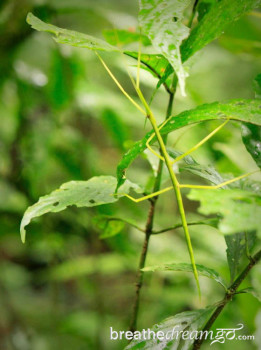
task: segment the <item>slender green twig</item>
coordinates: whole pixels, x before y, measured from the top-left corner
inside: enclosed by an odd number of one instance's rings
[[[210,225],[215,223],[219,220],[215,219],[208,219],[204,220],[191,222],[187,222],[188,227],[189,226],[200,225]],[[175,225],[174,225],[158,231],[153,231],[152,234],[155,235],[163,233],[183,227],[182,223],[180,223]]]
[[[233,297],[237,292],[238,288],[247,276],[250,271],[261,259],[261,250],[255,254],[252,258],[252,259],[246,267],[230,286],[223,299],[219,304],[219,305],[215,310],[207,322],[204,328],[203,327],[203,332],[208,331],[212,326],[222,311],[225,307],[233,298]],[[202,337],[194,341],[193,350],[199,350],[201,346],[204,341],[204,337]]]

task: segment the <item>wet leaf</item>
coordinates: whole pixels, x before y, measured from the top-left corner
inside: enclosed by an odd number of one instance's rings
[[[91,207],[116,202],[123,194],[128,193],[131,188],[138,187],[127,180],[125,184],[116,197],[113,195],[116,184],[116,179],[111,176],[100,176],[98,177],[94,177],[86,181],[73,181],[65,183],[58,189],[40,198],[38,202],[28,208],[24,214],[21,224],[20,231],[21,229],[21,238],[24,243],[26,234],[25,228],[33,218],[41,216],[49,212],[59,212],[65,209],[69,206],[74,205],[78,207]]]
[[[48,32],[54,34],[54,40],[59,43],[78,47],[83,48],[87,48],[92,50],[111,51],[121,51],[117,47],[113,46],[102,40],[89,35],[74,31],[66,29],[60,28],[51,24],[46,23],[42,21],[31,13],[29,13],[27,17],[27,23],[30,24],[32,28],[38,31]]]
[[[208,307],[208,308],[191,311],[187,311],[168,318],[161,322],[151,327],[150,330],[156,332],[163,332],[162,336],[162,340],[157,339],[156,337],[148,340],[140,339],[136,339],[131,342],[124,350],[135,349],[152,349],[157,350],[172,349],[187,350],[191,346],[195,339],[190,339],[182,340],[181,337],[182,332],[187,331],[192,334],[193,331],[201,330],[213,311],[215,307]],[[172,337],[173,328],[175,330],[173,336],[174,339],[168,339]]]
[[[181,90],[182,95],[185,95],[185,80],[187,75],[182,64],[180,50],[180,46],[183,40],[189,36],[189,28],[184,25],[182,21],[184,16],[183,15],[184,11],[190,3],[190,0],[179,1],[177,0],[161,0],[157,1],[153,0],[140,0],[139,2],[140,6],[139,19],[140,24],[144,33],[148,35],[153,45],[170,63],[177,74]]]

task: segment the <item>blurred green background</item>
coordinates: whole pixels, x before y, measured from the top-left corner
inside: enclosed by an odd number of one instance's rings
[[[27,13],[31,11],[42,19],[60,26],[101,37],[104,29],[123,28],[133,31],[137,26],[138,1],[96,0],[1,0],[0,7],[0,219],[0,350],[103,349],[122,349],[127,342],[109,341],[109,327],[119,330],[127,330],[134,298],[135,278],[143,237],[141,232],[126,226],[119,235],[106,240],[99,240],[101,230],[95,219],[99,215],[113,215],[134,220],[139,226],[144,226],[149,206],[146,202],[137,205],[124,198],[117,204],[85,209],[70,208],[63,212],[35,219],[28,229],[28,237],[25,246],[20,242],[19,226],[24,210],[41,196],[50,192],[69,180],[84,180],[96,175],[115,175],[116,166],[125,150],[149,130],[143,119],[115,87],[93,52],[55,44],[50,35],[33,31],[25,21]],[[174,113],[208,102],[233,98],[253,98],[252,81],[261,70],[261,19],[250,14],[230,26],[220,40],[209,45],[189,61],[190,75],[187,81],[187,98],[182,98],[178,90],[174,107]],[[175,313],[200,307],[192,275],[180,273],[155,273],[146,275],[142,298],[139,328],[147,328]],[[256,166],[242,144],[239,124],[231,123],[195,153],[195,158],[205,165],[214,164],[219,171],[239,175]],[[256,344],[245,341],[212,345],[212,349],[256,349],[261,346],[261,322],[259,302],[250,295],[238,295],[224,311],[214,326],[229,328],[244,323],[244,334],[256,334]],[[214,228],[197,226],[190,228],[197,262],[214,268],[229,279],[224,238]],[[148,265],[173,261],[190,262],[181,230],[152,237],[148,257]],[[195,127],[183,129],[171,136],[170,141],[178,150],[185,151],[219,124],[208,122]],[[173,224],[174,205],[169,195],[163,195],[159,202],[155,223],[157,229]],[[136,160],[127,174],[130,179],[142,185],[149,185],[152,174],[148,161],[144,157]],[[121,55],[104,53],[103,57],[129,92],[134,95]],[[221,300],[224,291],[212,281],[202,278],[203,306]],[[165,114],[167,99],[164,89],[159,90],[152,105],[160,122]],[[147,98],[151,97],[157,82],[148,72],[142,70],[142,88]],[[249,277],[258,290],[261,285],[261,269],[257,265]],[[190,219],[198,218],[195,203],[184,200]],[[135,61],[130,59],[131,71],[135,74]],[[187,176],[188,181],[199,181]]]

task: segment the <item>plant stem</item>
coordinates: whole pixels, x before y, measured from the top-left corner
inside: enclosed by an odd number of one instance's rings
[[[143,284],[144,271],[140,271],[145,267],[145,265],[150,237],[153,232],[153,226],[154,216],[157,199],[159,197],[155,197],[150,200],[150,207],[148,213],[146,225],[145,230],[145,237],[140,258],[137,276],[136,283],[136,287],[135,298],[134,302],[133,311],[129,328],[132,332],[136,330],[137,326],[137,321],[139,309],[140,301],[140,295]],[[176,87],[177,83],[177,79],[174,77],[171,91],[169,93],[169,100],[166,115],[166,120],[171,116]],[[162,177],[163,161],[160,159],[157,171],[157,175],[155,179],[153,191],[154,193],[160,189],[161,179]],[[167,141],[167,135],[164,135],[163,141],[165,145]]]
[[[205,220],[189,222],[187,224],[188,226],[199,225],[213,225],[217,223],[217,220],[215,219],[207,219]],[[171,230],[176,230],[174,229],[182,228],[183,227],[182,223],[180,223],[173,226],[169,227],[168,227],[164,229],[157,231],[153,231],[152,234],[155,235],[167,232]]]
[[[203,332],[207,331],[211,328],[215,321],[218,317],[227,304],[231,301],[233,297],[236,293],[238,288],[247,276],[250,271],[261,259],[261,250],[255,254],[250,262],[246,267],[230,286],[219,306],[216,309],[210,318],[207,322],[203,330]],[[204,341],[204,337],[200,337],[202,338],[200,339],[195,340],[193,347],[193,350],[199,350],[201,346]]]

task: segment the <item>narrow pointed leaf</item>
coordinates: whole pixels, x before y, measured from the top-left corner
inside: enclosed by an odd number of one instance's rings
[[[31,25],[32,28],[38,31],[48,32],[54,34],[54,40],[59,43],[78,47],[83,48],[87,48],[92,50],[111,51],[121,51],[117,47],[113,46],[102,40],[89,35],[78,32],[57,27],[51,24],[46,23],[42,21],[31,13],[29,13],[27,17],[27,23]]]
[[[260,0],[221,0],[215,2],[215,4],[211,6],[209,10],[203,17],[195,28],[191,32],[189,37],[184,42],[181,48],[182,56],[182,60],[185,61],[195,53],[201,49],[209,43],[218,38],[224,31],[229,24],[239,19],[243,15],[252,9],[259,6],[261,2]]]
[[[156,271],[172,271],[189,272],[193,273],[193,268],[191,264],[187,263],[168,263],[166,264],[146,267],[141,270],[147,272],[151,271],[153,272]],[[226,289],[226,283],[220,275],[214,270],[210,268],[206,267],[202,265],[196,264],[197,269],[199,276],[202,276],[207,277],[216,281],[216,282],[220,284]]]

